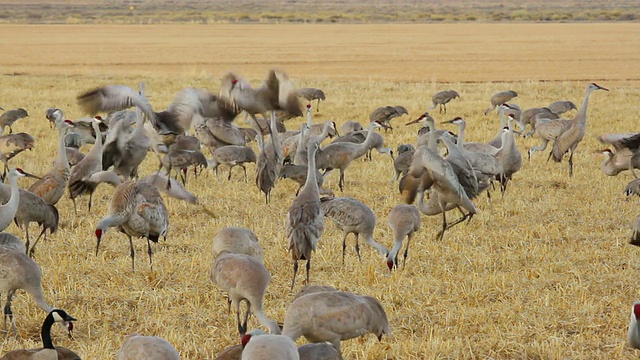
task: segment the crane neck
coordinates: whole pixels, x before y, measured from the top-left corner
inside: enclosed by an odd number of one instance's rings
[[[464,142],[464,138],[466,126],[466,122],[462,121],[461,121],[459,125],[459,132],[457,141],[457,145],[459,148],[463,148]]]
[[[310,130],[312,125],[312,120],[311,109],[307,108],[306,112],[307,124],[309,128]]]
[[[506,126],[508,122],[506,117],[502,108],[502,106],[500,106],[498,110],[499,117],[501,122],[501,129],[502,129]]]
[[[574,118],[573,121],[577,123],[586,123],[587,113],[588,103],[590,94],[594,90],[590,87],[588,87],[586,91],[585,96],[580,108],[579,109]]]
[[[282,153],[282,149],[279,137],[279,134],[277,130],[276,118],[275,111],[271,110],[271,125],[270,123],[271,130],[271,136],[272,142],[276,156],[276,158],[281,160],[283,156]]]
[[[69,168],[68,157],[67,159],[66,148],[64,142],[65,135],[66,131],[63,127],[62,125],[59,127],[58,152],[56,160],[56,166],[61,166],[67,169]]]
[[[306,145],[309,147],[307,151],[307,177],[302,191],[311,191],[316,194],[320,193],[319,192],[316,175],[317,171],[316,166],[316,162],[317,142],[311,141]]]
[[[427,147],[431,150],[437,153],[437,142],[436,133],[435,122],[432,120],[428,120],[427,124],[430,128]]]
[[[116,213],[118,214],[113,214],[103,218],[98,224],[97,223],[96,229],[100,229],[104,231],[109,228],[119,226],[123,224],[126,221],[127,217],[125,213]]]

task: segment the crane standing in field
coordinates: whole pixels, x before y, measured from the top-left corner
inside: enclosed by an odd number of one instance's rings
[[[586,134],[587,109],[589,97],[592,91],[597,90],[609,90],[594,83],[590,83],[587,87],[585,97],[580,108],[568,127],[555,139],[553,147],[548,159],[552,157],[555,162],[561,162],[565,154],[569,151],[570,155],[568,161],[569,165],[569,176],[573,176],[573,155],[575,150]]]
[[[345,256],[346,242],[347,236],[352,232],[356,238],[355,249],[359,260],[362,261],[360,254],[360,249],[358,241],[361,234],[368,245],[379,251],[382,255],[386,255],[390,251],[385,247],[374,240],[373,235],[376,223],[376,219],[375,215],[371,209],[359,200],[348,197],[325,197],[320,199],[322,210],[325,216],[333,221],[339,229],[343,232],[342,251],[342,262],[344,265]]]
[[[316,110],[318,113],[319,109],[319,102],[321,101],[325,101],[325,94],[321,89],[315,88],[301,88],[297,90],[297,95],[306,99],[309,103],[310,105],[312,100],[317,100],[317,108]]]
[[[432,110],[437,106],[439,106],[439,112],[442,113],[444,112],[446,115],[446,104],[455,98],[459,98],[459,94],[454,90],[445,90],[437,93],[432,97],[432,105],[426,110],[428,111]]]
[[[9,127],[9,134],[13,133],[12,125],[17,121],[21,119],[29,116],[26,110],[22,108],[19,108],[14,110],[10,110],[0,115],[0,134],[4,133],[6,127]]]
[[[390,125],[390,121],[395,118],[404,115],[408,115],[408,110],[404,107],[399,105],[397,106],[388,106],[380,107],[376,109],[371,113],[369,117],[371,122],[378,122],[385,127],[385,130],[394,128]]]
[[[8,161],[23,151],[33,149],[35,146],[35,141],[33,137],[26,133],[18,133],[16,134],[0,135],[0,159],[4,164],[3,174],[0,179],[4,182],[8,168]]]
[[[286,222],[287,236],[289,240],[289,250],[290,250],[294,261],[293,274],[291,289],[293,289],[298,268],[298,260],[306,260],[306,275],[307,285],[309,282],[309,276],[311,256],[311,252],[315,251],[316,245],[322,235],[324,228],[323,212],[319,195],[319,190],[316,177],[316,161],[315,156],[319,145],[313,141],[308,144],[308,168],[307,179],[304,186],[294,200],[289,208]]]
[[[493,95],[490,100],[491,104],[491,106],[484,111],[484,115],[486,115],[495,108],[500,105],[508,102],[514,98],[518,96],[518,95],[515,91],[511,90],[507,90],[507,91],[500,92]]]
[[[127,181],[116,187],[109,205],[109,215],[101,220],[96,226],[95,235],[97,239],[96,252],[97,256],[102,237],[110,227],[116,227],[128,237],[130,245],[130,255],[132,262],[132,269],[135,270],[135,252],[133,246],[132,237],[147,238],[147,250],[152,270],[152,255],[151,242],[157,243],[160,236],[166,237],[169,223],[169,213],[156,187],[143,182]]]
[[[58,202],[63,195],[68,181],[70,177],[70,168],[66,148],[64,144],[64,138],[66,130],[73,125],[69,119],[55,124],[59,128],[58,149],[57,157],[50,172],[46,174],[27,189],[29,191],[39,196],[49,204],[54,205]]]
[[[395,266],[397,269],[397,255],[401,249],[403,240],[406,235],[407,238],[407,243],[404,254],[403,263],[403,269],[406,264],[406,259],[408,255],[408,249],[412,238],[415,232],[419,230],[421,221],[419,211],[414,205],[402,204],[398,204],[390,211],[388,218],[388,223],[394,234],[394,244],[392,250],[387,254],[386,261],[388,267],[391,271]]]

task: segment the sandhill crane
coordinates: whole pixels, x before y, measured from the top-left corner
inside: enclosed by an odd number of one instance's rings
[[[97,255],[102,237],[110,227],[116,227],[129,238],[130,254],[132,262],[132,269],[135,270],[135,253],[132,240],[133,237],[143,237],[147,239],[147,251],[152,269],[152,258],[151,241],[157,243],[160,236],[166,237],[169,223],[169,216],[168,211],[156,187],[152,186],[144,182],[126,181],[116,187],[109,205],[109,215],[100,220],[96,227],[95,234],[97,239],[96,254]]]
[[[315,250],[317,242],[319,241],[324,229],[324,225],[323,210],[322,210],[316,176],[316,153],[318,148],[318,144],[314,142],[310,142],[308,152],[308,168],[307,179],[302,189],[293,201],[288,210],[286,222],[287,237],[289,241],[288,249],[291,253],[294,263],[291,289],[293,289],[298,268],[298,260],[306,260],[306,275],[307,285],[309,282],[309,276],[311,256],[311,252]]]
[[[155,112],[145,96],[129,87],[121,85],[109,85],[85,91],[77,97],[78,104],[84,112],[92,116],[99,112],[113,112],[135,106],[145,115],[157,133],[163,137],[163,142],[168,145],[172,142],[176,135],[183,134],[189,130],[194,120],[201,117],[211,107],[210,102],[217,100],[214,96],[204,89],[186,88],[179,91],[173,102],[165,111]]]
[[[632,306],[628,331],[627,338],[627,345],[634,349],[640,349],[640,327],[638,326],[638,322],[640,319],[640,301],[635,301]]]
[[[336,134],[336,126],[334,121],[328,121],[323,124],[314,124],[308,125],[309,121],[307,125],[306,131],[301,130],[301,136],[296,149],[294,160],[294,165],[307,165],[307,144],[310,142],[316,142],[320,144],[329,136],[333,134],[332,136]],[[316,130],[314,133],[313,129],[318,127],[315,125],[321,125],[322,131],[318,134]],[[308,114],[311,110],[307,110]]]
[[[531,147],[528,151],[528,158],[531,159],[536,151],[545,151],[549,141],[554,141],[566,129],[571,125],[571,120],[561,118],[553,119],[543,118],[541,113],[535,116],[536,121],[535,132],[542,142],[542,144]]]
[[[72,126],[70,120],[66,120],[57,124],[59,128],[58,149],[57,157],[50,172],[46,174],[28,188],[29,191],[41,197],[47,204],[54,205],[58,202],[63,195],[68,181],[70,177],[70,166],[67,157],[67,150],[64,144],[64,135],[66,128]]]
[[[144,360],[148,359],[167,360],[180,360],[180,356],[177,350],[165,339],[155,336],[143,336],[136,333],[128,335],[116,354],[116,360]]]
[[[465,142],[466,125],[466,121],[461,117],[455,117],[455,118],[442,123],[457,125],[459,129],[458,131],[457,140],[458,147],[460,147],[466,150],[476,152],[487,154],[495,154],[499,150],[495,147],[487,143],[473,142]],[[440,133],[435,133],[438,138],[443,135],[445,132]],[[430,122],[434,120],[429,119]]]
[[[397,266],[397,255],[401,249],[403,240],[406,235],[407,238],[407,244],[405,248],[403,264],[403,269],[406,264],[406,257],[407,259],[409,245],[414,233],[418,231],[420,227],[420,214],[418,210],[414,205],[402,204],[398,204],[390,211],[388,218],[388,223],[394,234],[394,243],[393,247],[386,257],[386,263],[390,270]]]
[[[375,109],[369,116],[371,122],[378,122],[384,125],[385,129],[392,129],[394,128],[390,125],[390,121],[395,118],[404,115],[408,115],[408,112],[406,108],[398,105],[399,106],[386,106]]]
[[[244,348],[242,352],[241,360],[270,360],[274,359],[283,360],[300,360],[297,347],[295,343],[291,338],[281,335],[267,334],[261,331],[253,331],[252,334],[248,334],[243,337],[242,342]]]
[[[231,179],[231,171],[233,167],[238,166],[243,167],[245,182],[247,181],[247,176],[245,164],[248,163],[255,163],[257,158],[255,152],[250,147],[244,146],[228,145],[216,149],[213,153],[213,158],[209,165],[211,167],[217,172],[218,166],[222,164],[229,167],[228,181]]]
[[[343,191],[344,185],[344,173],[346,169],[353,160],[364,155],[368,151],[373,139],[374,129],[382,127],[381,123],[377,122],[371,122],[368,127],[367,137],[364,142],[359,144],[349,143],[332,143],[325,147],[318,153],[317,162],[317,167],[320,169],[326,169],[325,176],[328,171],[336,168],[340,170],[339,186],[341,191]]]
[[[565,113],[574,109],[578,110],[577,109],[577,107],[573,102],[566,100],[559,100],[552,103],[547,107],[549,110],[557,115],[561,115]]]
[[[199,167],[203,169],[207,167],[208,163],[206,157],[198,150],[191,150],[171,149],[168,154],[164,155],[161,159],[160,166],[158,170],[159,172],[163,167],[167,170],[167,174],[170,178],[172,168],[178,169],[176,171],[180,174],[183,185],[186,184],[187,167],[194,165],[196,173]],[[168,182],[166,187],[170,187],[170,183]]]
[[[418,139],[416,140],[415,147],[416,148],[420,146],[428,144],[429,140],[429,134],[431,130],[430,123],[435,123],[435,119],[427,112],[425,112],[416,119],[409,122],[405,124],[407,126],[412,124],[419,123],[423,126],[418,130]],[[444,133],[449,130],[434,129],[436,138],[438,138]]]
[[[2,205],[0,205],[0,231],[2,231],[8,227],[14,219],[18,209],[20,200],[19,197],[19,188],[17,182],[18,178],[27,176],[28,177],[36,178],[38,177],[25,172],[21,168],[16,168],[9,171],[10,194],[6,202]]]
[[[437,106],[439,106],[439,112],[442,113],[446,113],[446,104],[452,100],[459,97],[459,94],[454,90],[446,90],[436,93],[432,98],[432,105],[426,110],[428,111],[433,109]]]
[[[302,188],[306,182],[307,177],[308,169],[307,165],[300,165],[284,164],[280,170],[279,178],[284,179],[289,179],[294,181],[299,185],[296,191],[295,195],[297,196]],[[320,195],[333,195],[333,193],[330,189],[326,189],[322,188],[324,181],[324,176],[316,168],[316,176],[317,182],[319,189]]]
[[[49,230],[51,234],[56,232],[58,228],[59,218],[58,210],[52,205],[47,204],[42,198],[26,190],[19,189],[19,202],[17,211],[15,215],[14,221],[19,228],[25,230],[26,243],[25,246],[27,253],[33,256],[37,244],[41,237],[46,237],[46,231]],[[30,246],[29,223],[34,222],[42,226],[42,230],[31,248]],[[0,202],[7,202],[11,196],[11,187],[0,182]]]
[[[236,107],[245,111],[255,120],[255,114],[262,114],[266,118],[265,114],[271,111],[272,129],[275,128],[276,115],[275,110],[284,110],[296,116],[302,116],[300,106],[293,83],[283,71],[275,69],[269,71],[268,76],[264,83],[260,88],[256,89],[251,88],[248,83],[235,74],[231,73],[226,74],[222,79],[222,84],[220,92],[220,97],[228,101]]]
[[[324,101],[325,99],[325,94],[321,89],[315,88],[301,88],[296,91],[296,92],[298,96],[302,97],[307,100],[310,105],[312,100],[317,100],[317,111],[319,111],[319,105],[320,101]]]
[[[2,176],[2,182],[5,179],[8,166],[8,161],[20,153],[25,150],[32,150],[35,146],[35,141],[32,136],[26,133],[16,133],[18,134],[2,135],[0,137],[0,159],[4,164],[4,168]]]
[[[394,176],[390,182],[393,182],[399,179],[401,175],[405,176],[408,171],[412,161],[415,150],[411,150],[405,151],[401,153],[395,158],[394,163]],[[398,151],[401,149],[397,149]]]
[[[602,151],[602,153],[606,155],[608,159],[603,163],[602,168],[606,175],[613,176],[624,170],[630,170],[633,176],[637,178],[634,169],[640,168],[640,133],[635,134],[629,133],[627,134],[605,134],[598,137],[599,141],[606,144],[613,145],[617,149],[615,153],[608,149]]]
[[[102,159],[102,170],[107,170],[112,166],[115,173],[121,176],[126,180],[137,177],[139,166],[145,158],[151,145],[151,140],[147,135],[144,128],[144,119],[140,113],[135,119],[136,125],[133,131],[129,131],[129,124],[125,121],[119,121],[113,125],[110,130],[103,146]],[[176,140],[180,139],[179,135]]]
[[[292,301],[293,301],[302,296],[309,294],[318,292],[331,291],[337,291],[339,290],[334,287],[325,285],[306,285],[297,293]]]
[[[302,296],[293,301],[286,311],[283,330],[283,335],[288,336],[295,341],[301,336],[312,342],[330,342],[339,353],[342,341],[372,333],[380,340],[383,334],[390,336],[391,331],[386,314],[380,303],[375,298],[368,296],[361,296],[353,293],[340,291],[325,291],[312,293]]]
[[[0,134],[4,133],[6,127],[9,127],[9,134],[13,134],[12,126],[15,122],[21,119],[29,116],[27,111],[22,108],[17,108],[19,109],[11,110],[7,111],[0,115]]]
[[[64,120],[64,116],[63,111],[57,108],[48,108],[45,112],[45,116],[48,121],[49,121],[50,128],[53,128],[56,124],[56,123]]]
[[[359,131],[364,130],[362,126],[359,122],[355,121],[347,121],[340,127],[340,131],[341,133],[346,134],[353,131]]]
[[[262,262],[263,259],[262,250],[257,237],[250,229],[237,227],[227,227],[222,229],[215,235],[212,246],[213,258],[216,259],[218,255],[225,251],[238,254],[244,254],[255,258]]]
[[[280,334],[280,329],[277,323],[267,317],[263,312],[263,298],[271,277],[261,260],[249,255],[232,253],[225,250],[218,254],[211,268],[211,280],[219,286],[222,290],[227,292],[231,303],[235,305],[238,330],[241,336],[245,335],[247,328],[247,324],[249,313],[253,312],[263,326],[267,327],[272,334]],[[240,320],[240,304],[243,300],[247,303],[247,307],[243,321]]]
[[[358,241],[361,234],[366,243],[377,250],[383,255],[387,254],[389,250],[385,247],[374,240],[373,235],[376,223],[376,217],[372,210],[362,202],[356,199],[348,197],[325,197],[320,199],[322,209],[324,216],[332,220],[343,233],[342,250],[342,263],[344,264],[345,251],[346,247],[346,239],[351,232],[356,236],[355,250],[359,260],[361,261],[360,249]]]
[[[72,169],[68,183],[69,196],[74,205],[74,211],[77,212],[75,198],[85,193],[89,192],[89,198],[88,209],[91,210],[92,195],[98,184],[89,180],[93,175],[102,171],[102,151],[103,149],[101,136],[97,136],[95,144],[82,160]],[[99,124],[99,120],[95,119],[92,123],[93,128],[96,134],[100,134]]]
[[[486,115],[491,111],[501,104],[509,102],[509,101],[518,96],[518,95],[515,91],[511,90],[507,90],[507,91],[500,92],[493,95],[490,100],[491,104],[491,106],[484,111],[484,115]]]
[[[11,308],[11,304],[13,296],[18,289],[22,289],[26,291],[37,305],[47,313],[51,312],[54,308],[49,305],[44,298],[42,287],[42,275],[40,267],[31,258],[26,255],[24,251],[18,251],[13,248],[0,246],[0,292],[7,294],[7,301],[4,308],[4,326],[5,336],[8,331],[7,327],[7,319],[10,320],[15,335],[17,335],[17,329]]]
[[[407,179],[408,196],[407,203],[412,203],[419,189],[423,191],[433,188],[433,195],[437,194],[439,207],[443,216],[443,222],[442,229],[437,236],[442,239],[445,231],[455,225],[460,223],[466,219],[470,220],[477,211],[475,205],[471,202],[470,195],[473,197],[476,193],[463,187],[459,178],[462,174],[456,174],[450,162],[444,159],[437,153],[435,131],[431,131],[429,144],[416,149]],[[459,208],[461,207],[467,210],[467,213],[449,225],[446,221],[447,204],[454,204]],[[464,179],[468,183],[473,183],[472,179]],[[432,129],[436,128],[431,120]]]
[[[535,132],[536,122],[538,114],[541,118],[548,119],[556,119],[560,117],[548,108],[544,107],[533,107],[535,108],[530,108],[523,111],[520,116],[519,125],[523,130],[526,129],[526,125],[528,124],[531,126],[531,130],[523,135],[526,138],[530,136]]]
[[[554,141],[553,148],[549,156],[556,162],[561,162],[564,155],[568,152],[570,153],[569,160],[569,176],[573,176],[573,155],[575,150],[584,137],[586,131],[587,109],[589,96],[593,90],[602,90],[609,91],[609,90],[594,83],[590,83],[587,87],[585,97],[581,106],[568,128],[559,135]]]
[[[45,318],[41,330],[41,335],[43,344],[43,348],[33,349],[20,349],[11,351],[5,354],[1,359],[10,360],[24,360],[31,359],[35,360],[56,359],[71,359],[75,360],[80,358],[79,356],[70,350],[60,347],[54,347],[50,334],[52,325],[56,322],[63,323],[70,323],[77,320],[76,319],[67,314],[64,310],[58,309],[52,309]]]
[[[273,117],[271,120],[271,127],[272,131],[270,144],[265,144],[261,137],[257,138],[259,142],[259,146],[261,150],[256,163],[256,184],[259,190],[265,194],[265,201],[268,205],[270,198],[270,194],[279,175],[283,162],[283,158],[282,147],[279,139],[279,135],[275,128],[275,121]]]
[[[85,154],[81,152],[78,148],[69,147],[65,147],[66,157],[67,157],[70,168],[73,167],[79,163],[85,156]]]
[[[507,185],[512,178],[513,174],[519,171],[522,166],[522,156],[515,142],[515,139],[513,134],[512,123],[515,120],[512,114],[509,114],[509,124],[507,128],[506,135],[502,137],[504,140],[500,149],[495,156],[502,167],[503,173],[495,178],[500,181],[501,185],[502,195],[506,191]]]
[[[4,232],[0,232],[0,246],[14,250],[22,253],[26,253],[26,250],[24,242],[16,236],[10,233]]]
[[[365,159],[372,161],[372,150],[375,149],[381,154],[388,154],[394,161],[394,156],[392,148],[384,147],[384,137],[380,134],[375,131],[372,135],[370,142],[369,149],[366,155]],[[368,133],[367,131],[355,131],[346,134],[335,139],[332,143],[344,142],[357,143],[362,143],[366,140]]]

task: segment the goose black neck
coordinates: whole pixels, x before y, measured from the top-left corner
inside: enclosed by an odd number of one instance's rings
[[[50,312],[45,319],[42,326],[41,331],[41,336],[43,343],[43,347],[47,349],[55,349],[53,345],[50,332],[51,328],[55,321],[53,316]]]

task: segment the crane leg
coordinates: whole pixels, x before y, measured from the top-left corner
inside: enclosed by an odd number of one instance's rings
[[[236,315],[238,330],[240,335],[242,336],[246,333],[246,329],[243,330],[242,323],[240,319],[240,301],[236,303]]]
[[[442,228],[437,235],[438,236],[438,240],[442,240],[443,239],[444,233],[447,229],[446,214],[445,207],[442,207],[442,211],[443,219]]]
[[[306,284],[304,285],[309,285],[309,274],[311,266],[310,262],[310,258],[306,260]]]
[[[572,177],[573,175],[573,156],[574,152],[572,151],[571,151],[568,163],[569,163],[569,176]]]
[[[130,236],[128,236],[130,245],[130,255],[132,262],[132,271],[135,271],[135,253],[132,241],[132,237]]]
[[[232,164],[229,168],[228,175],[228,181],[232,180],[231,179],[231,171],[233,167],[233,166]]]
[[[10,129],[9,134],[12,134],[13,133],[12,126],[9,126],[9,131]]]
[[[356,236],[356,240],[355,247],[356,253],[360,262],[362,262],[361,255],[360,255],[359,238],[359,234],[357,233],[354,235]]]
[[[77,208],[75,200],[75,198],[71,198],[74,208],[74,214],[78,215],[77,214]]]
[[[16,291],[14,290],[7,292],[7,302],[4,308],[4,338],[6,339],[7,333],[8,335],[7,323],[7,319],[9,319],[10,323],[11,323],[14,334],[17,338],[17,329],[11,308],[11,305],[12,297]]]
[[[242,165],[239,165],[243,168],[244,176],[244,180],[246,184],[247,181],[247,174],[246,167],[243,163]]]
[[[317,104],[316,111],[319,112],[319,107],[320,99],[317,99]]]
[[[409,233],[411,234],[408,234],[408,238],[407,243],[403,257],[403,261],[402,268],[404,269],[406,264],[406,260],[408,255],[408,251],[411,239],[412,239],[413,233]]]
[[[43,228],[41,232],[37,238],[34,242],[30,250],[29,251],[29,257],[33,258],[35,254],[35,248],[40,239],[44,234],[46,238],[46,227],[43,226]]]
[[[231,309],[232,299],[231,299],[229,294],[227,294],[228,311],[228,314],[230,314]]]
[[[292,291],[295,283],[295,280],[298,269],[298,260],[294,260],[293,273],[293,277],[292,282],[291,289]]]
[[[345,232],[343,237],[342,248],[342,264],[344,265],[345,260],[346,244],[346,240],[348,235],[349,234]]]
[[[151,271],[153,271],[152,254],[152,249],[150,243],[151,243],[149,239],[147,239],[148,249],[147,253],[148,253],[150,265]]]
[[[244,320],[241,327],[239,329],[241,335],[242,335],[246,334],[247,328],[248,318],[251,312],[250,302],[249,304],[249,302],[245,300],[246,306],[246,310],[244,318]]]
[[[92,196],[93,192],[90,192],[89,194],[88,209],[89,213],[91,211],[92,201]]]
[[[29,227],[29,223],[28,222],[25,226],[26,244],[25,242],[26,252],[27,256],[29,253],[30,246],[30,242],[29,231],[28,232]]]
[[[341,191],[343,191],[344,183],[344,172],[341,168],[340,170],[339,183],[339,187]]]

